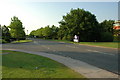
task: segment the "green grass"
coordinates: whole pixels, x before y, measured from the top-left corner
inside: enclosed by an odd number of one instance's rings
[[[17,41],[10,42],[13,43],[23,43],[28,42],[32,42],[32,40],[21,40]]]
[[[118,48],[118,42],[80,42],[80,44],[92,45],[96,46],[100,46],[113,48]]]
[[[98,46],[105,47],[114,48],[118,48],[118,45],[120,42],[119,43],[117,42],[80,42],[78,43],[70,41],[64,40],[49,40],[51,41],[55,41],[62,42],[71,43],[82,44],[89,45]]]
[[[3,70],[2,75],[2,77],[5,78],[86,78],[84,77],[78,73],[65,66],[62,64],[48,58],[36,55],[24,53],[23,52],[19,52],[13,51],[3,50],[3,54],[4,54],[2,57],[2,72]],[[5,53],[9,53],[10,54],[5,54]],[[38,67],[38,69],[35,68]]]

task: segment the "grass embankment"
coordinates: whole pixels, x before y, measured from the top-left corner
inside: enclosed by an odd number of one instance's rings
[[[80,42],[75,44],[82,44],[95,46],[107,47],[112,48],[118,48],[118,43],[120,43],[120,42]],[[49,40],[52,41],[56,41],[69,43],[75,43],[75,42],[63,40]]]
[[[21,43],[32,42],[32,40],[20,40],[18,41],[14,41],[10,43]]]
[[[4,54],[2,57],[2,67],[3,65],[2,69],[3,73],[2,71],[2,77],[5,78],[84,78],[83,76],[76,72],[75,72],[62,64],[48,58],[32,54],[28,54],[26,53],[13,51],[3,50],[3,54]]]
[[[98,46],[107,47],[114,48],[118,48],[118,42],[80,42],[80,44],[91,45]]]

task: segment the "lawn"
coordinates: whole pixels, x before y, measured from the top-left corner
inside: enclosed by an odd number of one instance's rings
[[[86,78],[84,77],[78,73],[65,66],[62,64],[48,58],[32,54],[31,54],[20,52],[13,51],[3,50],[2,63],[2,77],[5,78]]]
[[[82,44],[89,45],[98,46],[105,47],[114,48],[118,48],[118,45],[120,42],[80,42],[78,43],[70,41],[62,40],[48,40],[51,41],[55,41],[62,42],[71,43]]]
[[[114,48],[118,48],[118,42],[80,42],[80,44],[92,45],[99,46],[107,47]]]
[[[21,40],[17,41],[10,42],[13,43],[23,43],[28,42],[32,42],[32,40]]]

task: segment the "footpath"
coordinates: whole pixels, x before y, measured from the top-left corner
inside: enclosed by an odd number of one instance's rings
[[[24,52],[32,54],[34,54],[42,56],[47,57],[56,61],[63,64],[68,67],[77,72],[88,78],[118,78],[118,75],[113,73],[99,68],[94,66],[81,61],[73,59],[68,57],[64,57],[59,55],[50,54],[41,52],[35,52],[22,50],[12,49],[4,49],[6,50],[10,50]]]

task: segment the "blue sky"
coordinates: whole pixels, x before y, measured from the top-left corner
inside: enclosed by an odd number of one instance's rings
[[[47,2],[31,1],[22,1],[22,0],[18,2],[16,1],[4,2],[0,3],[0,8],[1,12],[0,17],[0,24],[3,25],[9,25],[11,20],[10,21],[11,17],[16,16],[23,22],[23,26],[25,26],[25,31],[29,30],[27,31],[32,32],[30,31],[35,30],[41,27],[44,27],[48,25],[54,25],[59,26],[58,22],[61,20],[62,20],[62,16],[70,12],[71,8],[75,9],[78,8],[85,9],[86,11],[90,11],[91,13],[95,15],[99,23],[106,19],[109,20],[117,20],[118,18],[118,3],[116,2]]]

